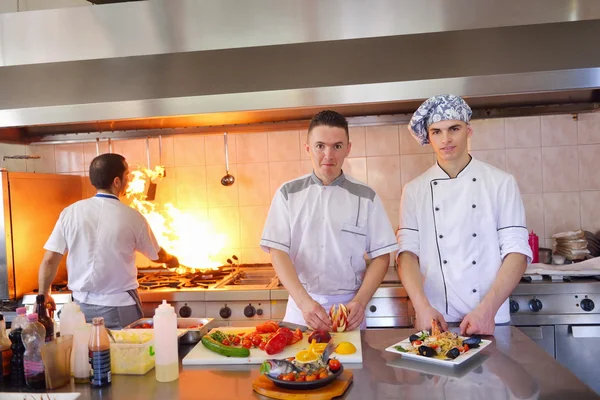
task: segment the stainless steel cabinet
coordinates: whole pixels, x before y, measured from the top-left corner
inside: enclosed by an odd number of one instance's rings
[[[555,327],[551,325],[549,326],[517,326],[520,330],[543,349],[555,359]]]
[[[555,325],[556,345],[556,358],[561,364],[567,368],[598,393],[600,393],[600,379],[598,373],[598,361],[600,358],[600,325]]]

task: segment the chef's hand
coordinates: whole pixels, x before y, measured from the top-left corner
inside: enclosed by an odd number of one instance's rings
[[[171,255],[170,257],[165,263],[166,268],[170,269],[174,269],[180,266],[178,259],[175,256]]]
[[[440,324],[440,325],[444,331],[448,331],[448,325],[441,313],[431,306],[427,306],[421,310],[417,311],[416,314],[415,328],[419,331],[425,330],[429,331],[432,327],[431,320],[436,319]]]
[[[469,336],[477,334],[482,335],[493,335],[495,328],[495,314],[486,309],[480,305],[468,314],[464,318],[460,325],[460,335]]]
[[[55,301],[52,296],[48,293],[45,295],[46,308],[48,309],[48,314],[50,318],[53,318],[54,313],[56,309],[56,306]]]
[[[352,301],[345,305],[348,312],[348,317],[346,329],[348,331],[353,330],[360,326],[364,319],[365,315],[365,306],[360,303],[356,301]]]
[[[324,308],[317,302],[312,300],[301,308],[304,319],[308,327],[315,330],[321,330],[332,331],[332,324],[330,319]]]

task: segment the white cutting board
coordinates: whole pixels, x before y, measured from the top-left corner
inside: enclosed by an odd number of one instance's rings
[[[254,348],[250,349],[250,357],[246,358],[222,356],[209,350],[200,342],[186,355],[182,361],[182,365],[209,365],[220,364],[224,365],[241,364],[260,364],[267,359],[282,359],[295,356],[299,351],[308,349],[308,334],[304,333],[302,340],[292,345],[287,346],[281,353],[270,355],[260,349]],[[348,355],[344,355],[336,353],[332,353],[332,357],[339,359],[342,364],[347,363],[362,363],[362,357],[361,334],[359,329],[350,332],[330,333],[335,343],[348,342],[353,343],[357,350],[354,354]],[[225,333],[230,333],[250,332],[255,330],[255,327],[220,327],[210,331],[220,330]]]

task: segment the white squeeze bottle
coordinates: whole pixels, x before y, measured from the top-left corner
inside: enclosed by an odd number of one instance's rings
[[[154,342],[156,379],[160,382],[169,382],[178,379],[179,373],[178,341],[177,334],[177,318],[173,307],[163,300],[161,305],[157,306],[153,320]]]
[[[81,311],[80,306],[73,302],[68,302],[61,308],[60,323],[60,336],[69,335],[73,335],[73,349],[71,353],[71,373],[73,376],[75,369],[74,363],[76,351],[76,343],[75,332],[78,327],[86,324],[85,317]],[[86,348],[86,354],[87,352],[87,346]]]

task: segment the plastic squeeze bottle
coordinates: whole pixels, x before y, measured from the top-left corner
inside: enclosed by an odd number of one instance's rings
[[[110,349],[109,339],[104,324],[104,317],[95,317],[92,321],[93,325],[89,343],[89,359],[91,364],[92,372],[90,382],[92,386],[97,387],[107,386],[111,384],[111,372]]]
[[[22,332],[22,339],[25,350],[23,356],[25,381],[27,386],[34,389],[45,389],[45,370],[42,358],[41,348],[45,343],[46,331],[44,326],[39,322],[37,313],[33,313],[27,316],[29,322]]]
[[[90,383],[90,374],[91,376],[89,349],[89,345],[92,328],[91,324],[84,323],[75,328],[74,339],[74,344],[72,353],[73,355],[73,370],[72,368],[75,383]]]
[[[12,344],[11,340],[7,336],[5,323],[4,316],[0,313],[0,383],[9,383],[10,379],[10,375],[11,369],[10,369],[12,354],[11,348]]]
[[[178,379],[179,373],[178,341],[177,334],[177,318],[173,307],[163,300],[161,305],[157,306],[153,320],[154,343],[155,359],[155,366],[156,380],[160,382],[169,382]]]
[[[74,362],[76,350],[76,341],[75,332],[78,327],[86,324],[84,314],[80,311],[80,306],[73,302],[68,302],[62,307],[60,315],[60,336],[69,335],[73,335],[74,338],[73,343],[73,350],[71,353],[71,373],[74,374]],[[86,340],[86,358],[87,356],[87,344],[89,340],[89,336]],[[89,373],[88,375],[88,381],[89,379]]]

